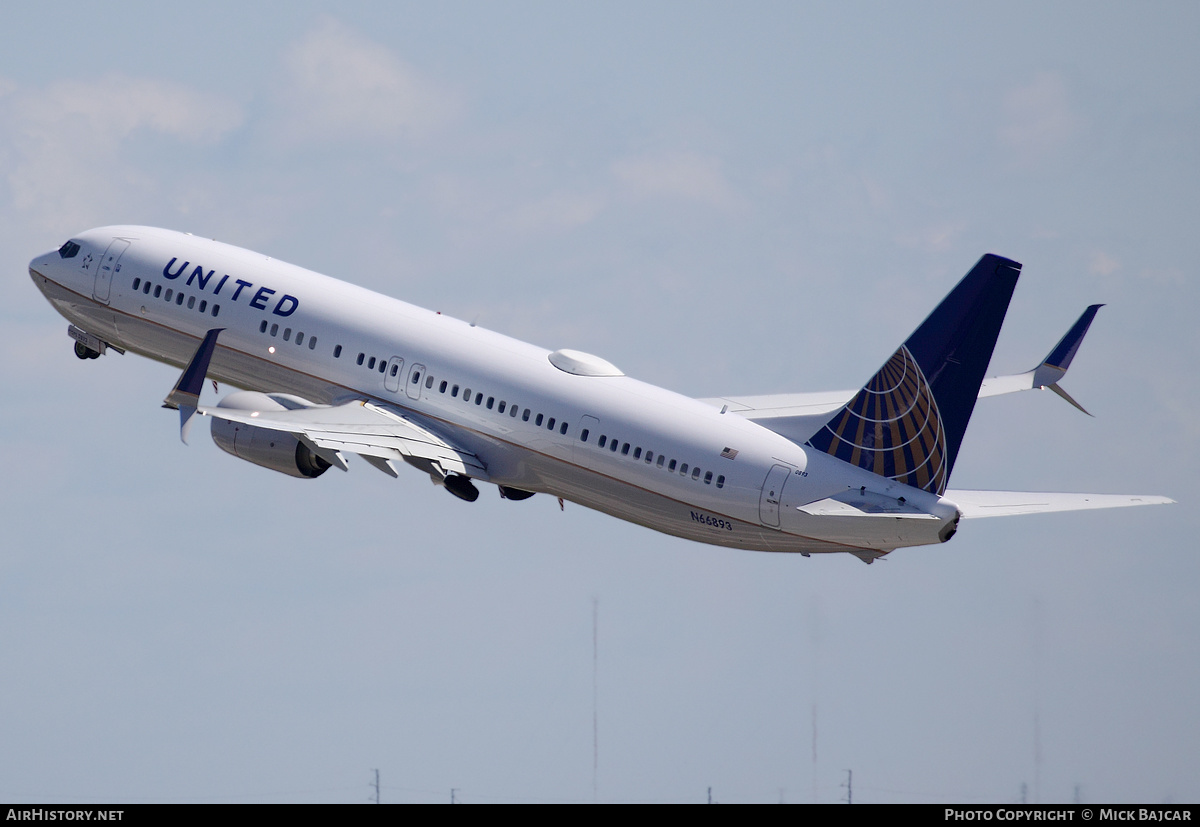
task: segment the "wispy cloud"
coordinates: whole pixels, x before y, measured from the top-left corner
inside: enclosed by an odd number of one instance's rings
[[[612,164],[611,171],[624,189],[636,198],[671,198],[692,201],[726,209],[741,207],[741,200],[736,194],[723,173],[719,159],[712,156],[689,152],[669,152],[656,155],[649,155],[620,159]]]
[[[514,231],[534,233],[579,227],[588,223],[598,216],[605,207],[605,199],[599,195],[563,191],[549,194],[536,200],[520,205],[508,213],[506,222]]]
[[[948,220],[938,222],[898,235],[895,240],[902,245],[911,248],[928,252],[943,252],[951,249],[956,241],[967,228],[967,222],[960,220]]]
[[[100,198],[110,200],[123,190],[153,188],[156,184],[123,163],[119,153],[123,143],[141,134],[165,136],[188,144],[213,144],[242,124],[241,108],[229,100],[173,82],[112,74],[96,79],[59,81],[46,87],[23,89],[0,80],[0,123],[0,145],[7,161],[11,206],[34,219],[35,224],[50,222],[59,227],[85,223]]]
[[[373,141],[424,137],[454,117],[461,107],[455,92],[425,77],[386,48],[327,16],[284,53],[286,113],[284,123],[288,137],[320,141],[354,139]]]
[[[1121,266],[1120,262],[1114,257],[1103,251],[1097,250],[1091,256],[1088,265],[1088,270],[1092,275],[1105,276],[1113,275]]]
[[[1067,144],[1079,127],[1079,120],[1071,107],[1066,82],[1056,73],[1043,72],[1027,84],[1013,89],[1005,94],[1002,107],[1003,121],[998,134],[999,142],[1013,157],[1018,165],[1034,164],[1055,154]]]

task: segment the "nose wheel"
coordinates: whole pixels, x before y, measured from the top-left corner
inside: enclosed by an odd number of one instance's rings
[[[82,343],[76,342],[74,345],[74,351],[76,356],[81,360],[94,359],[99,357],[100,353],[88,347]]]

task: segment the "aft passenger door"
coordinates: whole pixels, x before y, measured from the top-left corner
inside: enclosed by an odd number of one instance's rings
[[[760,519],[763,525],[775,528],[780,528],[780,505],[783,500],[783,491],[792,471],[791,467],[777,463],[770,470],[764,482],[760,498]]]

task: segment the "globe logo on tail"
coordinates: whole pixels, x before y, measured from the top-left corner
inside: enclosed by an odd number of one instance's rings
[[[940,495],[944,493],[948,479],[946,459],[946,436],[933,394],[923,373],[907,347],[902,345],[858,394],[819,431],[808,440],[808,445],[878,475]]]

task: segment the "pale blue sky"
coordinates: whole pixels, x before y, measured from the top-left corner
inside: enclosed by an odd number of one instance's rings
[[[592,598],[599,599],[599,799],[607,801],[703,801],[837,801],[852,767],[856,801],[1016,802],[1025,782],[1030,799],[1197,802],[1200,664],[1196,383],[1200,190],[1200,11],[1192,4],[285,3],[128,3],[15,5],[0,32],[0,248],[8,263],[0,289],[0,447],[8,465],[0,572],[0,799],[49,801],[365,801],[370,768],[380,767],[386,801],[532,801],[592,800]],[[984,251],[1025,263],[992,372],[1032,368],[1088,303],[1107,302],[1063,386],[1097,416],[1090,420],[1048,393],[989,400],[979,405],[955,469],[954,486],[1167,494],[1176,506],[968,523],[947,546],[899,551],[869,569],[848,555],[807,559],[715,549],[664,536],[553,500],[457,502],[415,472],[392,481],[363,464],[304,483],[233,460],[198,432],[186,448],[161,400],[177,372],[133,356],[76,361],[62,321],[28,282],[26,262],[87,226],[146,223],[221,238],[549,347],[596,351],[635,376],[696,397],[860,386]]]

